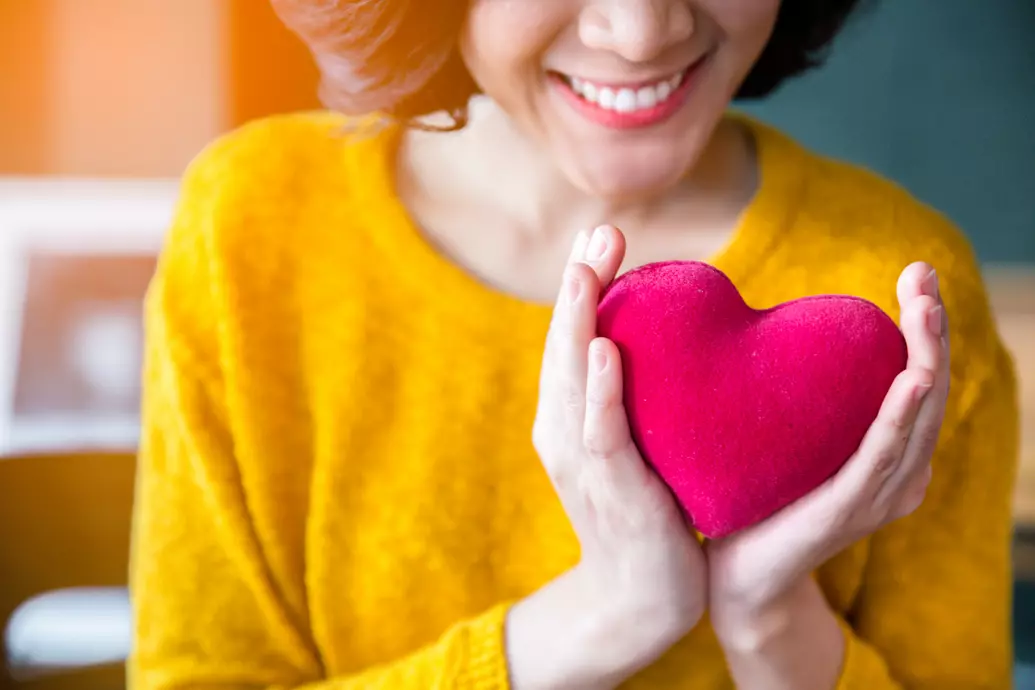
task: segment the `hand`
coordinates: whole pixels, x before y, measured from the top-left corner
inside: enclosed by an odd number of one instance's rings
[[[780,599],[807,586],[810,573],[835,554],[886,525],[915,511],[923,500],[931,475],[931,460],[942,423],[949,386],[948,324],[933,268],[920,262],[908,266],[900,276],[897,289],[901,310],[901,322],[908,349],[908,367],[894,381],[878,415],[855,454],[835,476],[813,492],[762,523],[707,546],[709,569],[711,618],[720,637],[736,635]]]
[[[549,587],[513,608],[508,624],[508,650],[515,687],[609,687],[617,684],[656,658],[698,623],[706,605],[706,566],[702,550],[664,484],[646,465],[632,441],[622,398],[622,366],[616,345],[596,336],[596,313],[601,289],[613,280],[624,255],[624,238],[615,228],[598,228],[590,242],[583,232],[576,241],[556,306],[545,349],[533,441],[581,544],[581,563]],[[558,656],[558,642],[573,633],[557,629],[557,608],[576,623],[574,637],[585,642],[575,651],[567,639],[561,644],[569,658],[547,662],[549,655]]]

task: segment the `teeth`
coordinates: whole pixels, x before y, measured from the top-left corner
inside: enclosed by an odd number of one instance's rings
[[[683,74],[678,74],[666,80],[634,90],[628,88],[614,89],[609,87],[597,85],[582,79],[573,77],[569,79],[570,88],[585,100],[596,104],[605,109],[626,113],[652,108],[667,100],[682,82]]]
[[[614,108],[617,112],[626,113],[632,112],[637,109],[637,98],[636,93],[629,89],[625,88],[619,90],[616,96]]]
[[[656,90],[657,94],[657,100],[662,101],[667,100],[673,89],[668,82],[663,82],[657,86]]]
[[[640,109],[647,109],[655,106],[660,94],[658,89],[650,87],[642,87],[636,94],[636,106]]]

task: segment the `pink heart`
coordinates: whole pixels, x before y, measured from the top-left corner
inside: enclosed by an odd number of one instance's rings
[[[763,520],[826,481],[852,456],[877,414],[894,378],[906,367],[905,339],[892,319],[873,303],[851,296],[810,296],[761,311],[748,307],[732,282],[719,270],[699,262],[668,262],[648,265],[620,276],[607,290],[599,306],[598,333],[616,342],[623,357],[625,404],[635,442],[646,459],[672,491],[695,529],[708,538],[719,538]]]

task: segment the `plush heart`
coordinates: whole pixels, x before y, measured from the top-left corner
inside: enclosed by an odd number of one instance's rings
[[[620,276],[604,294],[599,307],[598,333],[616,342],[623,357],[625,403],[634,439],[643,455],[674,494],[697,532],[716,539],[758,522],[811,491],[835,473],[855,451],[875,417],[894,378],[906,367],[905,339],[892,319],[873,303],[851,296],[811,296],[760,311],[748,307],[731,281],[717,269],[699,262],[669,262],[648,265]]]

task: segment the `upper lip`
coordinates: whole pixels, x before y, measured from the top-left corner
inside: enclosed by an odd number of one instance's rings
[[[557,74],[569,79],[577,79],[599,86],[615,89],[635,89],[659,83],[684,74],[700,64],[704,57],[695,60],[687,66],[661,75],[648,78],[633,79],[626,81],[613,81],[607,78],[598,79],[593,77],[557,71]]]

